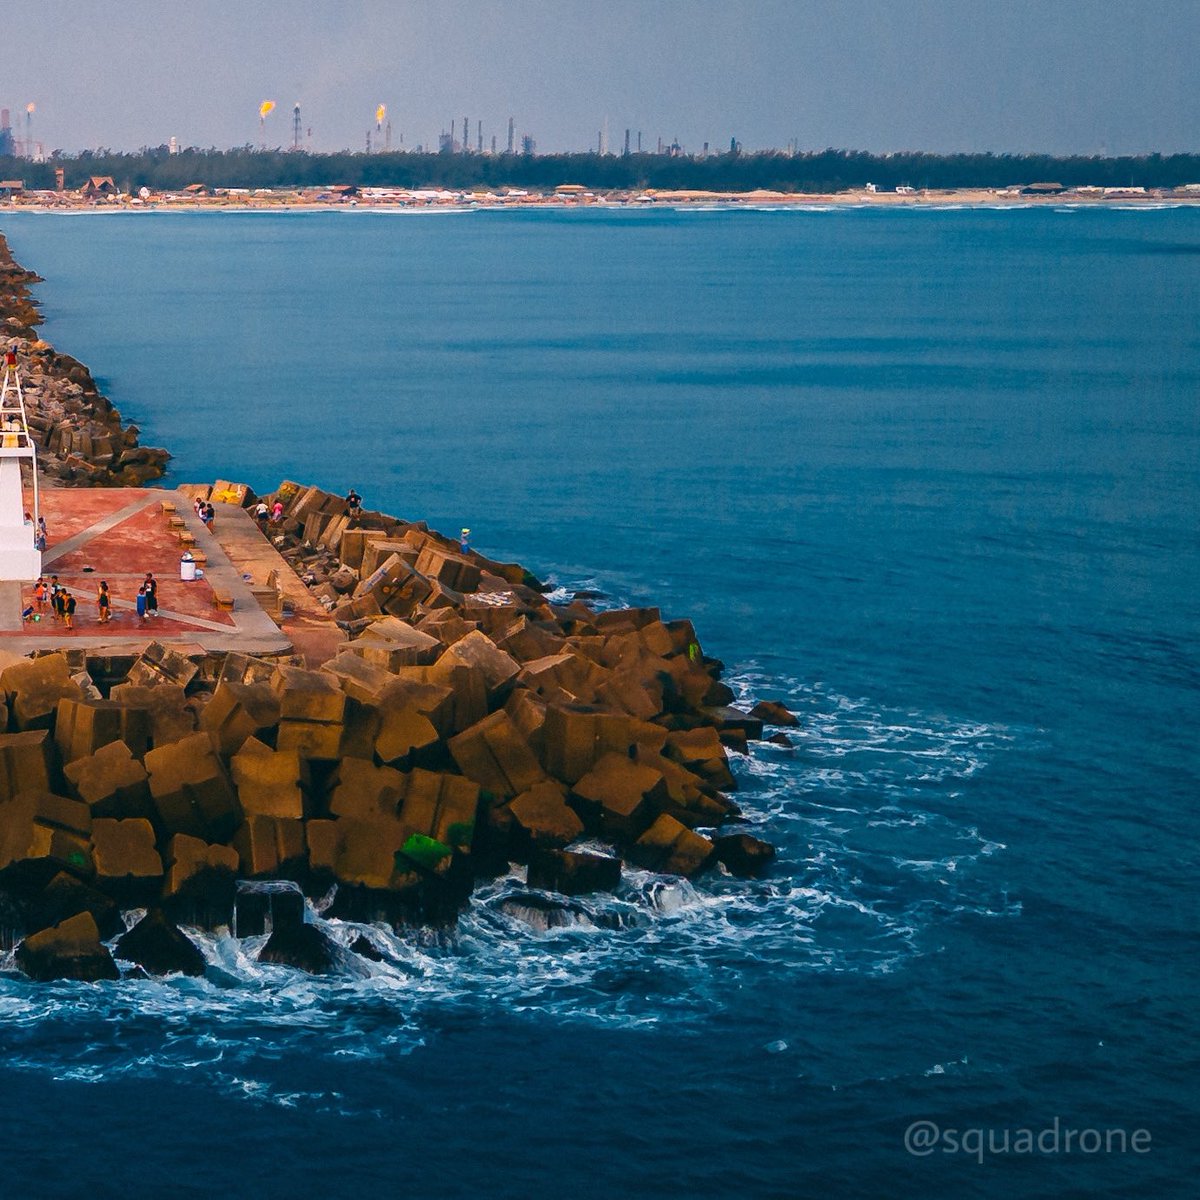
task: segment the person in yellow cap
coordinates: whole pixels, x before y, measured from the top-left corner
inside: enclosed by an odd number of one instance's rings
[[[462,528],[460,536],[460,552],[464,554],[469,553],[469,548],[470,528]]]

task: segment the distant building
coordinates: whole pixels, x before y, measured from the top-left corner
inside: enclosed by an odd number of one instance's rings
[[[107,177],[92,176],[85,184],[81,191],[83,198],[93,199],[118,195],[119,191],[112,177]]]
[[[346,200],[360,196],[360,188],[356,185],[333,185],[324,190],[333,198]]]
[[[1049,195],[1060,194],[1066,191],[1065,185],[1057,182],[1035,182],[1021,188],[1021,194],[1030,195]]]
[[[187,195],[194,197],[205,196],[209,195],[209,189],[207,185],[201,182],[197,182],[186,186],[183,190]]]
[[[24,182],[21,180],[0,180],[0,197],[7,199],[24,191]]]

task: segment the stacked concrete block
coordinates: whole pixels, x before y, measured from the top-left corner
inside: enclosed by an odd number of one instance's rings
[[[200,715],[200,729],[208,733],[219,753],[226,757],[234,756],[248,739],[272,735],[280,717],[280,701],[269,682],[249,683],[221,682]]]
[[[696,833],[668,814],[662,814],[630,849],[630,858],[639,865],[651,870],[691,878],[703,871],[714,860],[715,848],[710,840]]]
[[[141,904],[153,901],[161,891],[165,867],[156,846],[155,832],[150,821],[142,818],[119,819],[98,818],[92,821],[91,835],[95,885],[107,894],[119,897],[126,904]]]
[[[0,734],[0,802],[8,800],[23,792],[44,791],[50,788],[53,740],[47,730],[37,730],[11,734]]]
[[[87,805],[93,817],[116,818],[150,817],[154,815],[149,787],[149,776],[143,764],[122,740],[106,743],[92,755],[76,759],[65,766],[64,773],[73,795]]]
[[[350,651],[344,651],[322,665],[320,670],[330,675],[346,695],[362,704],[377,705],[381,696],[395,681],[395,675],[385,667],[368,661],[365,657]]]
[[[416,570],[432,581],[437,581],[460,593],[472,592],[479,586],[481,572],[480,567],[463,556],[427,542],[420,551],[416,564]]]
[[[330,674],[293,667],[282,667],[276,675],[274,687],[280,702],[280,715],[276,743],[278,750],[295,750],[304,758],[318,760],[334,760],[338,757],[343,732],[347,698]]]
[[[306,860],[306,849],[304,835],[304,822],[298,819],[282,819],[277,817],[248,815],[234,835],[232,844],[238,855],[240,875],[251,878],[272,877],[303,872]]]
[[[0,677],[0,686],[6,694],[13,721],[18,730],[47,729],[52,727],[60,699],[70,699],[80,701],[85,697],[78,684],[74,682],[66,654],[53,653],[31,660],[24,660],[6,667]]]
[[[105,744],[122,741],[135,755],[142,756],[150,746],[152,729],[149,710],[114,701],[62,699],[58,703],[55,724],[55,741],[63,762],[68,763],[93,754]]]
[[[500,702],[507,695],[521,670],[520,664],[497,646],[480,629],[470,632],[446,649],[438,661],[438,666],[457,664],[477,670],[483,675],[490,702]]]
[[[124,706],[143,709],[149,713],[152,745],[159,746],[176,741],[193,733],[196,728],[196,715],[181,685],[163,683],[152,686],[123,683],[113,687],[110,692],[110,699]]]
[[[567,804],[565,788],[556,781],[546,780],[536,784],[513,799],[508,806],[514,833],[520,833],[511,846],[521,858],[521,850],[564,848],[583,834],[585,825],[574,809]]]
[[[600,759],[572,788],[573,799],[592,827],[604,836],[619,841],[635,840],[647,829],[667,801],[667,784],[661,772],[632,760],[626,754],[610,753]]]
[[[340,761],[331,780],[330,811],[334,817],[363,821],[396,822],[399,818],[399,809],[406,790],[408,780],[404,774],[390,767],[380,767],[361,759],[346,758]]]
[[[169,745],[154,748],[144,756],[157,823],[166,837],[181,834],[212,841],[227,840],[242,821],[242,809],[224,768],[207,733],[200,732]]]
[[[231,760],[230,767],[241,807],[246,816],[298,821],[306,816],[309,774],[306,762],[296,750],[274,750],[256,738],[248,738]]]
[[[408,623],[393,617],[384,617],[370,625],[364,633],[350,644],[349,650],[373,664],[393,673],[403,666],[424,666],[432,664],[442,652],[443,645],[436,637],[418,630]]]
[[[545,773],[536,756],[514,722],[504,710],[499,710],[449,740],[448,746],[454,761],[465,776],[493,794],[514,796],[526,790],[545,778]]]
[[[151,642],[135,661],[130,669],[127,682],[135,686],[154,687],[164,684],[182,688],[186,688],[196,677],[200,668],[187,657],[156,642]]]
[[[88,880],[94,873],[90,842],[92,818],[87,806],[83,803],[47,792],[24,792],[0,806],[0,882],[6,888],[22,890],[40,889],[62,870]]]

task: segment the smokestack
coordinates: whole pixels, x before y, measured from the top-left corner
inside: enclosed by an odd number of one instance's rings
[[[642,132],[638,130],[637,137],[637,151],[640,155],[642,152]]]
[[[514,152],[515,147],[514,134],[515,128],[514,119],[511,115],[508,121],[507,152],[511,156]]]
[[[462,151],[464,154],[469,153],[469,123],[468,118],[464,115],[463,122]]]
[[[477,122],[477,152],[482,155],[483,152],[483,142],[482,123],[481,120]]]
[[[630,129],[626,127],[624,139],[623,156],[630,156]]]
[[[495,156],[497,152],[497,137],[493,134],[491,138],[491,155]]]
[[[298,152],[301,148],[302,134],[301,111],[299,102],[295,103],[293,111],[293,150]]]
[[[385,128],[385,150],[389,152],[391,151],[392,139],[392,126],[390,121],[388,121]]]

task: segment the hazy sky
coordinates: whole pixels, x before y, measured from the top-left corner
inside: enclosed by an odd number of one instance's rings
[[[159,145],[174,134],[184,145],[227,146],[258,141],[258,105],[267,98],[279,104],[267,121],[268,144],[291,144],[291,108],[298,100],[316,151],[362,146],[377,104],[387,104],[395,142],[435,144],[438,132],[465,115],[504,145],[507,116],[537,139],[539,151],[591,148],[607,116],[611,147],[619,150],[625,127],[643,131],[645,147],[677,137],[689,151],[738,137],[747,149],[799,142],[801,147],[1130,153],[1200,150],[1200,0],[324,0],[48,0],[10,8],[0,37],[0,101],[22,125],[26,103],[35,102],[33,133],[48,150]]]

